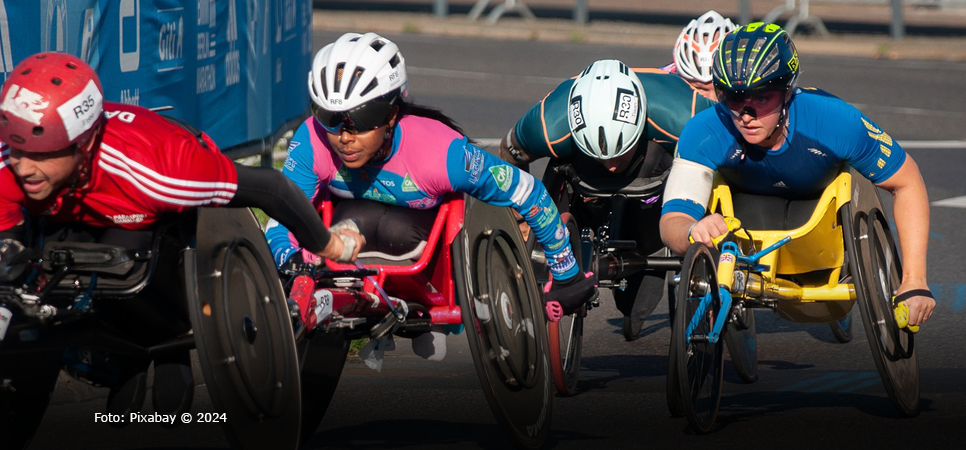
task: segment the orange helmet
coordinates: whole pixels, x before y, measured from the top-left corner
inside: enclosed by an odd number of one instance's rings
[[[103,115],[103,91],[96,72],[87,64],[75,56],[54,52],[46,52],[30,56],[17,65],[0,90],[0,139],[18,149],[29,152],[51,152],[84,142],[93,135]]]

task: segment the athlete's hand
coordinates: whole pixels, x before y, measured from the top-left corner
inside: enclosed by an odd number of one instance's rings
[[[935,299],[927,295],[917,295],[902,301],[908,308],[908,326],[918,326],[930,318],[934,311],[936,304]],[[921,282],[904,281],[900,286],[897,293],[897,297],[906,292],[914,290],[921,290],[925,293],[929,293],[927,283]]]
[[[691,226],[689,236],[693,241],[702,243],[709,247],[716,247],[712,240],[729,232],[728,227],[722,215],[717,213],[705,217]]]
[[[365,239],[360,233],[358,227],[353,220],[349,219],[338,223],[334,225],[329,229],[332,234],[329,242],[323,251],[317,254],[319,256],[344,263],[351,262],[356,260],[361,249],[365,244]]]

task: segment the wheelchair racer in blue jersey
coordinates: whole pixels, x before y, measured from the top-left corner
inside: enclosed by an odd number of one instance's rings
[[[918,294],[905,301],[910,310],[909,325],[919,325],[933,314],[935,302],[928,290],[926,279],[926,262],[929,214],[927,193],[917,164],[887,133],[857,109],[836,97],[819,89],[795,87],[800,63],[795,46],[785,31],[775,24],[754,23],[735,30],[722,39],[714,59],[713,80],[720,104],[696,115],[682,131],[666,189],[660,227],[663,241],[676,253],[685,254],[690,239],[711,246],[712,238],[725,234],[727,227],[721,214],[705,215],[715,170],[735,191],[794,199],[808,198],[818,194],[834,179],[844,163],[851,166],[878,186],[893,194],[896,227],[904,257],[902,283],[897,294],[914,291]]]

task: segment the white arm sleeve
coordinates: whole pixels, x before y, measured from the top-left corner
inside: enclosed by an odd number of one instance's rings
[[[673,199],[688,200],[707,208],[713,184],[714,170],[704,165],[691,161],[675,157],[664,191],[664,204]]]

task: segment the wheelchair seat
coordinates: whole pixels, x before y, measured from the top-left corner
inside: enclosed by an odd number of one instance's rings
[[[846,214],[852,197],[853,180],[849,171],[842,171],[824,190],[817,199],[789,200],[775,197],[734,194],[720,177],[716,177],[709,211],[718,212],[725,216],[737,217],[748,232],[757,251],[770,246],[787,236],[793,238],[789,243],[763,257],[759,263],[768,268],[762,272],[766,277],[794,279],[806,292],[801,302],[778,302],[776,312],[782,317],[793,322],[820,323],[841,319],[850,311],[854,303],[854,295],[849,284],[841,282],[845,260],[845,246],[841,214]],[[817,301],[831,298],[851,298],[851,301]]]

